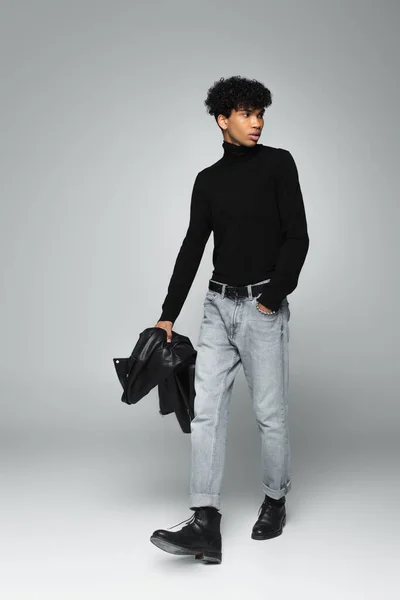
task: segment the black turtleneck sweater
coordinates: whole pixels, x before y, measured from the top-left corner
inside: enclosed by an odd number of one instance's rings
[[[259,298],[260,303],[272,310],[277,310],[283,298],[295,290],[309,246],[306,217],[296,164],[289,150],[259,144],[249,147],[223,141],[223,156],[215,163],[199,172],[194,183],[191,198],[189,225],[176,260],[159,320],[175,321],[181,311],[199,266],[205,247],[212,230],[214,238],[213,262],[214,268],[210,279],[231,285],[245,285],[272,278]]]

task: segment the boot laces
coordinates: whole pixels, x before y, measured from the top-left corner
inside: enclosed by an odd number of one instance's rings
[[[258,516],[262,515],[261,514],[266,508],[268,504],[267,499],[264,499],[264,500],[261,505],[258,512]]]
[[[189,525],[195,521],[197,516],[197,514],[195,511],[194,514],[190,517],[188,519],[184,520],[176,525],[173,526],[168,528],[169,529],[173,529],[171,528],[176,527],[181,524],[185,522]]]
[[[264,513],[270,512],[275,510],[275,505],[269,502],[268,498],[265,498],[261,506],[260,507],[258,514],[259,517],[263,511]]]

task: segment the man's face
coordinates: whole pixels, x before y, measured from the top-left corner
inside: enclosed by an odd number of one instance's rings
[[[232,109],[229,119],[223,115],[218,115],[218,123],[223,130],[224,140],[239,145],[252,146],[256,145],[264,125],[264,118],[265,108],[260,108],[251,107],[248,109],[239,108],[239,110]],[[258,133],[258,137],[254,136]]]

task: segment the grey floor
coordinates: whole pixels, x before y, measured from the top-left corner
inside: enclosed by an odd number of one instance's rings
[[[390,442],[373,446],[366,438],[353,441],[351,448],[344,443],[332,446],[334,436],[311,444],[297,440],[293,458],[294,486],[287,498],[287,522],[283,535],[272,540],[256,541],[249,537],[263,495],[258,484],[256,444],[247,451],[242,440],[229,439],[222,502],[223,562],[219,565],[208,565],[189,557],[179,557],[163,552],[148,541],[153,529],[171,527],[191,515],[187,502],[190,438],[180,433],[172,415],[160,419],[164,428],[113,432],[10,432],[2,437],[1,458],[1,597],[7,600],[68,600],[148,598],[213,598],[219,596],[240,598],[251,592],[254,597],[293,598],[382,600],[397,597],[399,590],[396,570],[399,566],[398,467],[398,456],[390,450]]]

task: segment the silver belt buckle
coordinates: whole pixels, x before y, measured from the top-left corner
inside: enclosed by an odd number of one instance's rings
[[[238,295],[235,288],[227,286],[225,290],[225,296],[232,299],[236,299]]]

